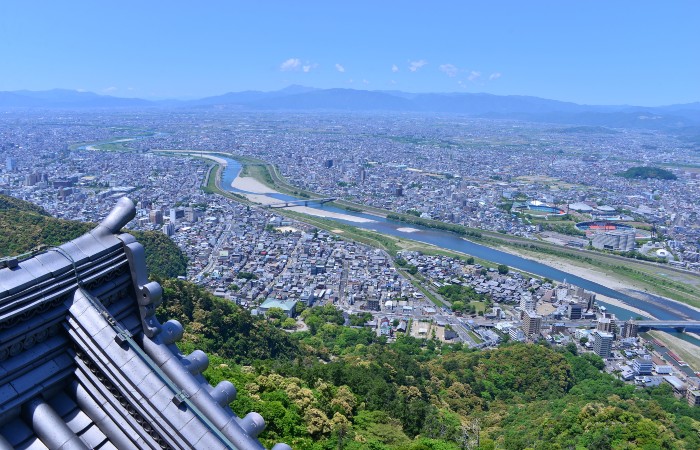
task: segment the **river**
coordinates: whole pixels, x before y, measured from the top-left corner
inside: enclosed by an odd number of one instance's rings
[[[499,264],[504,264],[510,267],[561,282],[565,280],[572,284],[602,295],[617,299],[626,304],[646,312],[660,320],[692,319],[698,320],[699,313],[685,305],[665,299],[657,297],[654,302],[641,300],[570,273],[562,271],[541,263],[469,241],[454,233],[401,222],[369,214],[353,212],[326,205],[313,208],[368,219],[372,222],[354,222],[328,217],[328,219],[354,226],[390,235],[422,242],[463,253]],[[237,177],[241,169],[241,164],[234,159],[221,157],[228,162],[221,176],[221,187],[232,192],[246,193],[231,186],[232,181]],[[632,311],[599,301],[603,305],[619,319],[624,320],[639,316]],[[285,194],[268,194],[268,196],[281,200],[301,200]],[[700,347],[700,341],[682,333],[674,334]],[[400,230],[408,227],[418,231],[408,233]]]

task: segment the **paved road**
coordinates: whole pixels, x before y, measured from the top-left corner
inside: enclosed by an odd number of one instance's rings
[[[681,372],[687,376],[693,377],[696,376],[692,369],[688,366],[680,366],[677,361],[668,354],[669,350],[668,348],[657,345],[653,337],[643,332],[646,340],[654,347],[654,350],[664,358],[668,364],[673,366],[676,370]]]
[[[231,227],[231,223],[227,223],[225,229],[217,239],[216,243],[210,254],[208,263],[197,275],[197,277],[203,277],[206,272],[211,272],[214,268],[218,262],[219,250],[221,249],[222,245],[228,238],[230,233]]]

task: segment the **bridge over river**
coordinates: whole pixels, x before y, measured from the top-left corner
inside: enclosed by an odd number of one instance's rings
[[[691,329],[700,330],[700,320],[645,320],[641,321],[633,320],[629,322],[636,324],[640,330],[665,329],[675,329],[680,331],[684,331],[687,329]]]
[[[409,226],[405,223],[370,214],[345,210],[329,205],[324,205],[324,210],[345,215],[350,215],[364,219],[358,222],[329,217],[329,219],[361,228],[397,237],[401,239],[409,239],[460,252],[479,258],[560,282],[564,280],[588,290],[620,301],[632,309],[627,309],[599,301],[606,306],[608,312],[616,314],[618,320],[626,320],[641,315],[646,315],[660,319],[672,321],[688,319],[700,320],[698,311],[686,305],[659,297],[648,299],[641,299],[580,277],[574,273],[562,271],[533,260],[527,259],[467,240],[462,236],[447,231],[429,228],[414,224]],[[246,193],[230,186],[238,175],[241,167],[239,162],[231,158],[224,158],[228,164],[222,175],[221,186],[232,192]],[[273,198],[275,207],[287,207],[307,204],[321,199],[302,199],[282,194],[268,194],[267,197]],[[678,333],[679,338],[700,346],[700,340],[683,333]],[[681,328],[692,328],[685,323]],[[669,332],[676,333],[671,326]],[[632,310],[637,308],[642,314]]]
[[[643,331],[664,329],[668,330],[671,329],[683,332],[687,329],[700,331],[700,320],[629,320],[624,323],[629,323],[637,326],[639,331]],[[558,323],[562,324],[568,328],[581,327],[588,327],[595,326],[595,322],[590,320],[556,320],[550,319],[543,322],[548,325]],[[623,322],[619,320],[618,325],[622,326]]]
[[[337,200],[337,198],[329,197],[331,198],[322,198],[306,199],[282,201],[265,205],[266,207],[271,208],[281,208],[297,206],[307,206],[310,204],[318,204],[320,205]]]

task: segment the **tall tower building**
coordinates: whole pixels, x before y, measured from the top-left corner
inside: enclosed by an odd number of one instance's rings
[[[624,324],[622,332],[622,337],[625,338],[633,337],[637,337],[638,331],[638,326],[634,321],[630,320],[629,320],[624,323]]]
[[[523,330],[526,336],[530,338],[539,334],[541,328],[542,322],[542,316],[538,315],[533,311],[526,311],[523,320]]]
[[[520,302],[520,306],[521,310],[525,312],[530,311],[535,311],[536,303],[531,293],[526,291],[521,294]]]
[[[175,225],[172,223],[167,223],[162,226],[162,232],[168,236],[173,236],[175,232]]]
[[[152,224],[161,225],[163,224],[163,215],[162,210],[158,209],[156,210],[151,210],[149,213],[149,220]]]
[[[597,330],[602,331],[608,333],[613,333],[615,330],[615,319],[613,318],[607,317],[603,317],[598,320],[597,326]]]
[[[593,348],[595,353],[602,358],[609,358],[611,355],[613,336],[613,334],[597,330],[592,334],[594,338]]]
[[[583,311],[581,305],[574,303],[573,303],[568,306],[567,313],[567,315],[570,320],[578,320],[582,318]]]

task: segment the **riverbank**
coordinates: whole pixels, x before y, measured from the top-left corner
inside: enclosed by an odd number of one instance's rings
[[[269,196],[269,194],[279,194],[281,193],[271,188],[260,181],[252,177],[243,177],[239,174],[231,183],[231,187],[246,192],[240,192],[240,194],[250,201],[263,205],[267,205],[280,203],[280,200]],[[305,206],[291,206],[284,209],[323,218],[331,218],[358,223],[366,223],[373,222],[372,220],[347,214],[338,213],[316,208]]]
[[[700,353],[697,346],[662,331],[654,330],[647,333],[656,339],[665,344],[670,350],[678,355],[683,361],[687,363],[694,372],[700,371]]]
[[[622,292],[643,301],[649,301],[643,291],[647,291],[647,287],[640,283],[636,283],[632,280],[629,281],[620,279],[614,274],[609,273],[588,265],[579,264],[549,255],[538,255],[535,258],[531,253],[515,250],[511,247],[501,246],[499,250],[527,259],[541,263],[565,272],[574,273],[580,277],[614,290]],[[616,299],[598,294],[598,298],[602,301],[611,305],[620,307],[655,320],[657,318],[648,313]],[[682,305],[695,311],[700,315],[700,308],[663,296],[663,299],[674,304]]]
[[[554,246],[535,240],[523,242],[517,239],[507,238],[493,240],[489,237],[477,242],[495,248],[502,247],[504,251],[519,252],[529,255],[530,259],[536,261],[543,259],[551,258],[572,263],[578,267],[585,268],[593,267],[633,287],[639,292],[652,293],[663,298],[667,298],[700,309],[700,274],[657,264],[644,262],[602,253]]]
[[[385,210],[379,215],[376,208],[358,205],[348,211],[359,212],[400,221],[408,224],[399,231],[411,229],[411,223],[439,230],[452,231],[484,246],[502,249],[510,253],[522,251],[530,253],[529,259],[536,261],[549,256],[573,263],[577,269],[576,274],[584,268],[592,267],[601,269],[605,276],[611,276],[618,280],[623,289],[631,289],[637,292],[632,295],[638,297],[640,293],[647,292],[693,307],[696,312],[700,310],[700,275],[678,269],[643,262],[619,256],[595,252],[584,252],[539,241],[534,241],[487,231],[468,228],[458,225],[414,217]],[[306,191],[288,191],[295,188],[283,179],[276,167],[259,160],[252,160],[248,158],[244,164],[250,164],[255,170],[251,170],[250,174],[268,187],[293,196],[313,197],[317,194]],[[343,200],[332,203],[342,207]],[[583,265],[576,265],[579,261]]]
[[[154,153],[161,153],[178,154],[184,156],[191,156],[211,160],[224,167],[226,167],[228,163],[224,158],[219,157],[212,153],[201,152],[189,150],[154,150]]]
[[[537,242],[524,247],[525,243],[516,245],[510,245],[510,238],[491,239],[490,233],[486,232],[483,239],[476,239],[478,243],[484,244],[493,249],[501,248],[506,252],[539,262],[547,258],[550,267],[562,269],[572,275],[572,281],[580,274],[585,281],[597,282],[604,293],[609,289],[620,291],[631,291],[628,295],[635,298],[636,309],[621,301],[614,299],[608,301],[600,300],[612,306],[618,306],[639,315],[650,317],[657,313],[663,319],[661,308],[673,313],[675,306],[684,303],[685,298],[672,298],[673,294],[683,294],[686,298],[693,290],[665,280],[657,280],[662,273],[646,273],[646,271],[660,272],[664,268],[652,267],[637,268],[635,262],[619,261],[602,261],[606,255],[589,254],[561,255],[561,250],[544,251],[530,250]],[[280,201],[269,195],[279,192],[273,185],[274,181],[270,179],[270,168],[255,161],[245,163],[244,169],[233,179],[234,173],[226,180],[235,188],[247,190],[245,199],[262,205]],[[357,223],[363,230],[344,230],[358,240],[380,246],[393,255],[400,250],[425,250],[440,254],[443,247],[437,247],[432,251],[408,238],[415,228],[408,226],[396,230],[404,236],[382,233],[380,222],[376,229],[363,223]],[[303,213],[306,217],[315,216],[319,222],[328,219],[340,219],[358,222],[372,221],[372,217],[343,214],[337,210],[329,211],[322,208],[295,207],[279,210],[283,214]],[[320,227],[337,230],[346,228],[337,223],[325,223]],[[690,313],[675,313],[683,317],[692,317],[696,312],[700,314],[700,310],[695,306]],[[648,308],[636,303],[637,298],[649,305],[653,313],[641,313]],[[648,296],[652,292],[659,295],[655,299]],[[696,297],[690,302],[698,303]],[[250,193],[254,191],[262,194]]]
[[[257,194],[275,194],[279,192],[272,189],[266,185],[256,179],[252,177],[243,177],[239,175],[231,182],[231,187],[248,193]]]

